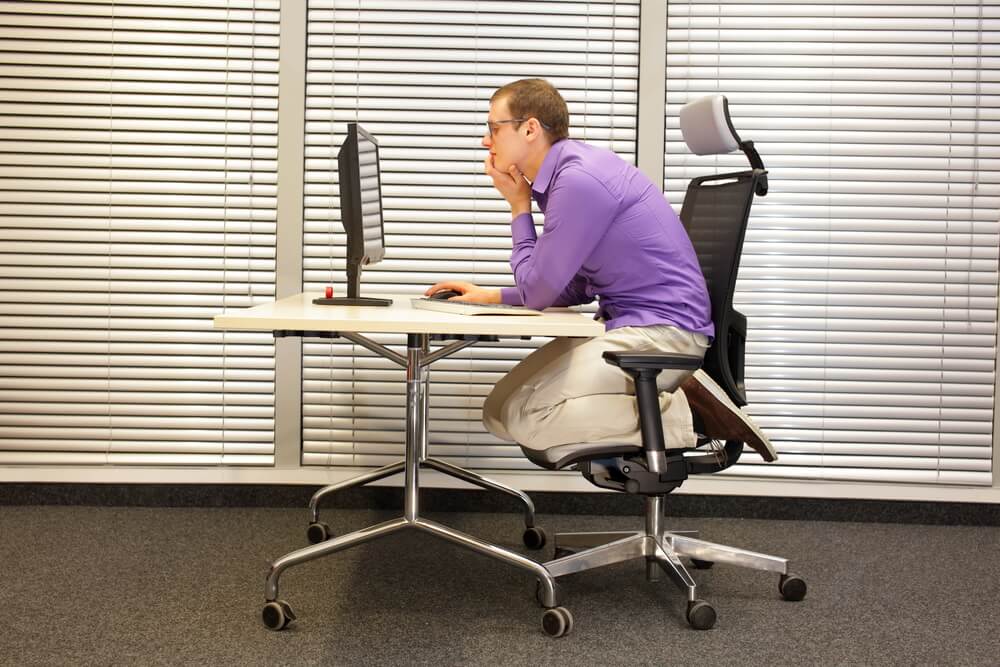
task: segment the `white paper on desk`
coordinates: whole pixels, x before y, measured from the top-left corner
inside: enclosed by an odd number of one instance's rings
[[[501,306],[497,304],[479,304],[439,299],[421,298],[413,298],[411,302],[412,308],[465,315],[514,315],[518,316],[533,315],[541,315],[542,311],[519,306]]]

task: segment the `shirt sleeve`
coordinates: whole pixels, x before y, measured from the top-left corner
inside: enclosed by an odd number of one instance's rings
[[[587,294],[586,289],[586,278],[578,273],[567,285],[563,291],[552,305],[555,306],[571,306],[589,303],[593,301],[594,297]]]
[[[577,273],[605,235],[615,216],[619,203],[603,185],[589,174],[578,169],[566,169],[555,178],[550,185],[542,235],[537,237],[530,214],[523,214],[511,221],[513,246],[510,263],[514,274],[517,294],[522,304],[531,308],[542,309],[554,305],[572,305],[593,300],[584,293],[582,279],[577,280]],[[513,297],[507,287],[507,295],[502,291],[504,302]]]

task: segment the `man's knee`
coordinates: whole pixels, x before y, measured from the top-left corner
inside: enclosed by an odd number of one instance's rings
[[[503,440],[507,440],[522,444],[530,444],[536,442],[540,429],[544,429],[544,425],[534,420],[514,417],[502,411],[498,414],[489,414],[484,411],[483,424],[490,433]]]
[[[505,422],[504,427],[513,441],[522,444],[532,444],[534,440],[533,436],[536,429],[523,420],[519,420],[512,423]]]
[[[528,444],[537,442],[541,433],[551,428],[554,415],[553,406],[539,405],[533,399],[537,397],[537,393],[530,387],[521,387],[507,398],[496,414],[503,427],[515,442]]]

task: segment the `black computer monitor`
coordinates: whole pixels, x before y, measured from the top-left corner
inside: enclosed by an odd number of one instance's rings
[[[378,141],[357,123],[349,123],[347,135],[338,153],[338,164],[341,216],[346,236],[347,250],[346,255],[347,297],[315,298],[313,303],[325,305],[389,306],[391,299],[364,298],[360,296],[360,278],[363,267],[381,261],[385,254]]]

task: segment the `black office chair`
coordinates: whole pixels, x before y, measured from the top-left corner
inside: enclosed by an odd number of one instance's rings
[[[725,470],[738,461],[745,443],[730,440],[723,445],[703,439],[692,449],[666,449],[659,410],[657,377],[663,369],[685,369],[693,372],[700,367],[719,384],[739,407],[746,404],[743,377],[746,318],[733,309],[732,301],[745,231],[754,194],[763,195],[767,192],[766,170],[751,141],[741,141],[731,123],[726,98],[717,94],[687,104],[680,112],[682,133],[690,149],[697,154],[719,154],[741,149],[751,161],[751,170],[696,178],[689,183],[680,217],[695,247],[709,289],[716,337],[704,360],[691,356],[641,352],[630,353],[604,352],[604,359],[629,374],[634,380],[643,445],[575,443],[538,450],[522,443],[523,454],[539,466],[551,469],[576,468],[594,485],[645,497],[645,531],[633,532],[557,534],[555,538],[555,559],[544,564],[555,578],[635,558],[645,558],[648,580],[655,581],[662,568],[688,596],[687,621],[696,629],[709,629],[715,625],[716,612],[709,603],[696,597],[696,584],[680,560],[682,555],[690,558],[694,568],[705,569],[718,562],[780,573],[779,591],[786,600],[802,600],[807,592],[804,579],[788,572],[788,560],[699,540],[696,531],[664,531],[661,525],[665,497],[693,474],[708,474]],[[565,610],[552,616],[545,630],[556,637],[568,632],[573,620]],[[675,391],[687,375],[663,390]]]

